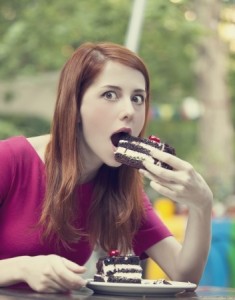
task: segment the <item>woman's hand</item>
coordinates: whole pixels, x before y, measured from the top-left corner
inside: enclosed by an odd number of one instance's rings
[[[204,269],[210,247],[211,235],[211,216],[213,195],[210,189],[204,180],[189,163],[169,154],[156,149],[150,153],[153,157],[171,166],[174,170],[169,170],[145,161],[144,164],[146,170],[139,171],[151,180],[150,184],[152,188],[164,196],[182,204],[187,205],[189,211],[183,244],[179,248],[179,243],[172,237],[165,239],[148,250],[148,255],[155,261],[160,264],[165,271],[172,280],[181,281],[190,281],[195,283],[199,282]]]
[[[149,162],[145,161],[143,163],[146,169],[147,170],[140,170],[141,173],[151,180],[150,184],[152,188],[161,194],[181,204],[185,204],[189,207],[203,208],[204,206],[211,205],[212,203],[213,196],[211,191],[207,184],[200,174],[195,171],[191,164],[187,162],[182,160],[177,157],[161,151],[157,149],[151,150],[151,155],[155,158],[170,165],[174,170],[168,170]]]
[[[85,272],[85,267],[77,265],[77,264],[62,257],[55,255],[49,255],[45,256],[41,255],[40,256],[28,257],[28,261],[24,265],[22,268],[24,281],[34,290],[38,292],[53,293],[61,292],[65,292],[74,289],[78,289],[86,285],[86,281],[79,275]]]

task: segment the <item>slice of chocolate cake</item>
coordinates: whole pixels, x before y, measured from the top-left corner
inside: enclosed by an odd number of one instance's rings
[[[127,135],[122,135],[121,139],[119,140],[117,149],[115,152],[115,159],[119,162],[125,164],[134,168],[140,169],[140,168],[144,169],[143,162],[145,160],[153,163],[167,169],[172,169],[172,167],[167,164],[160,161],[154,158],[150,155],[150,151],[154,148],[156,148],[162,151],[175,155],[175,149],[167,144],[161,142],[159,138],[152,136],[149,137],[149,139],[130,136],[131,135],[125,134]]]
[[[142,277],[142,273],[143,271],[140,265],[140,260],[138,256],[130,255],[124,256],[120,256],[117,251],[112,251],[110,256],[104,257],[99,259],[96,265],[97,270],[97,274],[94,275],[94,281],[102,282],[123,283],[141,283]]]

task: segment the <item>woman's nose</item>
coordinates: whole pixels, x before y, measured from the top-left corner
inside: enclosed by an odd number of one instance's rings
[[[130,101],[126,101],[123,103],[120,115],[120,119],[132,119],[134,115],[135,109],[134,111],[134,107],[132,101],[128,100]]]

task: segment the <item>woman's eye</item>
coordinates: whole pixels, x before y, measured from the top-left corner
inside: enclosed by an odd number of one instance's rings
[[[103,95],[105,99],[110,100],[116,100],[117,98],[117,94],[113,91],[108,91],[107,93],[106,91]]]
[[[132,101],[140,105],[140,104],[144,103],[145,100],[143,95],[136,95],[132,97]]]

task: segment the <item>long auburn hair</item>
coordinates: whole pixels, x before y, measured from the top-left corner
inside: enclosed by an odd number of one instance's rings
[[[58,241],[69,247],[69,243],[77,243],[82,236],[86,235],[93,247],[97,242],[104,250],[117,249],[126,254],[132,248],[132,239],[134,234],[138,229],[144,216],[143,199],[143,185],[141,177],[138,171],[124,165],[114,169],[104,164],[99,170],[94,181],[94,189],[88,220],[88,232],[84,233],[81,228],[76,228],[76,220],[81,213],[75,203],[75,192],[83,171],[81,156],[79,149],[78,119],[82,98],[87,89],[101,72],[107,61],[114,61],[135,69],[141,72],[145,78],[146,100],[146,110],[145,124],[139,136],[143,136],[146,125],[149,107],[149,76],[145,64],[136,54],[123,46],[111,43],[85,43],[78,48],[64,66],[61,72],[58,88],[57,98],[51,130],[51,139],[47,147],[45,156],[46,178],[46,190],[43,208],[39,223],[44,228],[43,237],[56,236]]]

